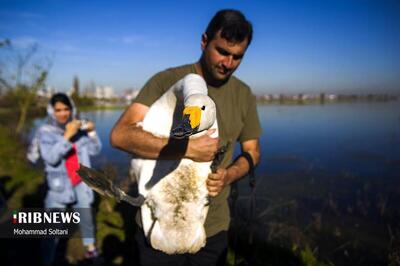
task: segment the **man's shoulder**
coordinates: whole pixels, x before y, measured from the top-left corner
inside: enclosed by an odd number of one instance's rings
[[[138,95],[135,99],[134,102],[143,104],[149,107],[153,103],[162,95],[173,85],[182,78],[189,73],[193,73],[194,69],[193,64],[189,64],[181,66],[169,68],[165,70],[159,72],[150,78],[142,88]]]
[[[192,72],[194,68],[194,64],[184,64],[186,65],[182,65],[168,68],[164,71],[169,71],[175,73],[190,73]]]
[[[188,64],[184,65],[178,66],[168,68],[157,73],[156,76],[158,76],[160,78],[167,78],[179,80],[180,79],[186,75],[194,72],[194,68],[193,64]]]

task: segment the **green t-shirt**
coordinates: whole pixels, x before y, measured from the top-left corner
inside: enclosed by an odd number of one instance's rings
[[[232,76],[224,85],[217,87],[208,86],[208,95],[216,103],[220,145],[225,145],[229,142],[228,150],[225,155],[221,167],[228,167],[232,160],[236,141],[241,142],[252,139],[257,139],[261,134],[261,129],[256,107],[256,100],[249,87],[236,77]],[[156,74],[146,83],[134,101],[135,102],[150,106],[168,90],[173,85],[189,73],[196,73],[194,64],[190,64],[174,68],[171,68]],[[206,236],[210,237],[223,230],[228,230],[230,219],[228,202],[227,201],[231,188],[227,185],[219,195],[211,199],[209,210],[205,223]]]

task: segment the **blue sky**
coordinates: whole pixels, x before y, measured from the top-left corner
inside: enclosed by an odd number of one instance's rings
[[[83,88],[92,81],[99,85],[110,85],[121,91],[129,87],[140,88],[151,75],[166,68],[196,61],[200,55],[200,38],[211,17],[221,8],[233,8],[242,10],[254,26],[254,38],[236,75],[250,85],[257,93],[298,92],[400,92],[400,1],[341,0],[293,1],[86,1],[40,0],[36,1],[0,0],[0,39],[9,38],[17,47],[25,47],[34,42],[39,44],[41,53],[54,56],[48,84],[63,90],[69,89],[74,75],[78,76]]]

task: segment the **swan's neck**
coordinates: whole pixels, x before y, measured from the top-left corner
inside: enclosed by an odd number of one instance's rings
[[[196,74],[188,74],[182,81],[181,88],[183,96],[183,99],[185,103],[189,96],[196,94],[198,94],[207,95],[208,93],[207,85],[203,78],[200,76]]]

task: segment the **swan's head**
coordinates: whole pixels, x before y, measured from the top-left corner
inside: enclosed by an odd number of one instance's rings
[[[194,94],[185,99],[182,122],[175,128],[173,129],[171,133],[174,138],[183,138],[188,137],[201,131],[209,129],[214,123],[216,118],[216,108],[215,104],[212,99],[208,96],[203,94]]]

